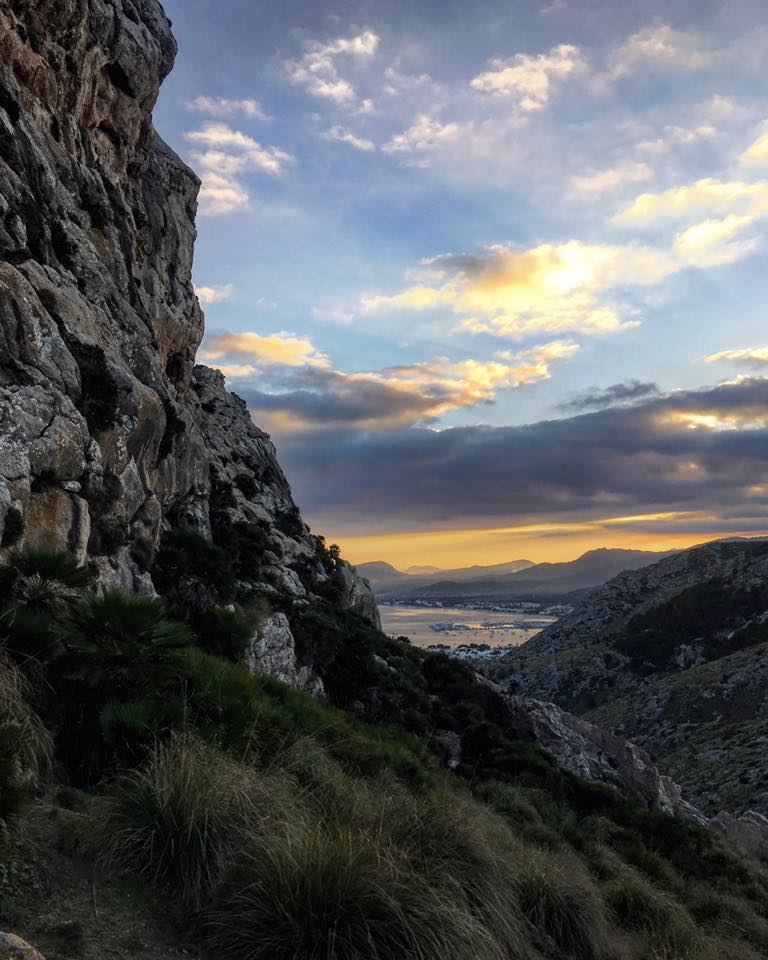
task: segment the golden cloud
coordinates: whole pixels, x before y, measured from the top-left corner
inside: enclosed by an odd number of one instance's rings
[[[741,162],[749,164],[768,163],[768,131],[759,137],[741,156]]]
[[[632,204],[614,217],[615,222],[653,222],[660,219],[684,216],[703,208],[732,212],[734,207],[750,214],[768,215],[768,180],[751,183],[740,181],[725,182],[711,178],[704,178],[692,184],[673,188],[658,194],[645,193],[636,198]]]
[[[310,340],[284,333],[263,336],[253,332],[219,334],[208,340],[200,357],[230,377],[245,380],[262,373],[262,382],[268,379],[273,392],[261,396],[260,416],[282,432],[308,426],[330,426],[342,422],[370,429],[391,428],[438,417],[451,411],[492,402],[499,390],[515,388],[548,379],[551,375],[551,362],[568,358],[579,349],[577,344],[565,341],[545,343],[517,353],[507,351],[491,360],[466,359],[454,362],[442,356],[430,361],[392,367],[380,371],[346,372],[333,369],[327,356],[317,350]]]
[[[464,318],[460,326],[472,332],[492,332],[515,336],[546,332],[557,333],[572,331],[588,334],[608,333],[636,325],[636,321],[623,321],[610,306],[600,303],[600,295],[609,288],[622,284],[653,284],[681,267],[677,258],[664,252],[645,247],[598,246],[572,241],[559,245],[543,244],[525,252],[505,247],[489,248],[475,256],[446,256],[433,259],[424,266],[436,284],[414,286],[392,296],[376,296],[363,299],[362,306],[367,311],[394,308],[420,310],[445,305]]]
[[[754,368],[768,367],[768,346],[762,347],[748,348],[722,351],[705,357],[706,362],[731,362],[736,364]]]
[[[278,333],[265,336],[249,331],[238,333],[226,333],[214,336],[207,340],[201,356],[205,361],[217,361],[232,357],[250,360],[256,365],[299,367],[308,366],[327,368],[331,363],[326,356],[317,350],[309,339],[293,336],[286,333]],[[254,367],[240,368],[252,372]]]

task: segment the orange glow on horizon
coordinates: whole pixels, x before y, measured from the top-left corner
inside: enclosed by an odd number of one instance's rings
[[[345,558],[352,564],[374,561],[386,561],[402,571],[412,566],[433,565],[445,569],[479,565],[484,566],[526,558],[535,563],[573,560],[588,550],[604,547],[658,551],[682,549],[716,539],[745,536],[768,536],[768,530],[736,531],[687,530],[678,532],[659,529],[657,525],[684,521],[705,523],[716,518],[703,514],[668,513],[615,518],[579,523],[533,524],[516,527],[465,530],[413,531],[357,536],[327,536],[328,542],[338,542]],[[633,524],[653,523],[656,529],[631,529]]]

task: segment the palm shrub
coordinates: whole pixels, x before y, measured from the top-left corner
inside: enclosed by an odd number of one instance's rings
[[[17,661],[30,666],[50,660],[63,652],[59,624],[67,618],[90,581],[90,573],[67,553],[44,547],[28,547],[10,552],[0,570],[0,635],[4,638],[8,651]]]
[[[178,651],[190,643],[190,633],[186,626],[170,619],[164,602],[161,598],[129,594],[119,590],[107,590],[100,595],[83,600],[74,612],[66,633],[66,642],[69,653],[67,671],[70,678],[80,680],[86,687],[107,689],[112,698],[129,697],[140,691],[155,691],[178,676],[180,667]]]
[[[56,696],[47,698],[47,713],[58,732],[58,754],[71,775],[82,784],[95,783],[106,771],[139,761],[156,732],[183,722],[183,708],[178,697],[183,670],[181,653],[191,638],[187,627],[168,619],[165,603],[157,597],[138,596],[109,589],[81,601],[62,630],[66,651],[50,678]]]

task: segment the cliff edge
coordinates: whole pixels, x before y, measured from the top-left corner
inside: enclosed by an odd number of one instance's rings
[[[198,178],[157,135],[150,116],[162,81],[172,67],[176,49],[167,17],[156,0],[4,0],[0,5],[0,546],[45,544],[68,550],[97,571],[100,583],[145,593],[153,589],[150,570],[163,531],[181,526],[223,542],[232,526],[248,525],[263,546],[251,578],[296,597],[315,595],[333,574],[322,541],[310,533],[295,504],[269,437],[253,424],[243,401],[226,391],[221,373],[194,364],[205,322],[191,282]],[[378,624],[375,600],[367,583],[342,564],[342,604]]]

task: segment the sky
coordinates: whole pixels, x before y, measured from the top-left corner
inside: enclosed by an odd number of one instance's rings
[[[352,560],[455,566],[517,559],[562,560],[599,545],[667,549],[730,535],[768,533],[768,89],[765,83],[768,13],[764,0],[413,0],[166,0],[180,52],[155,109],[155,127],[202,179],[194,281],[207,318],[199,360],[220,369],[270,436],[307,522]]]

